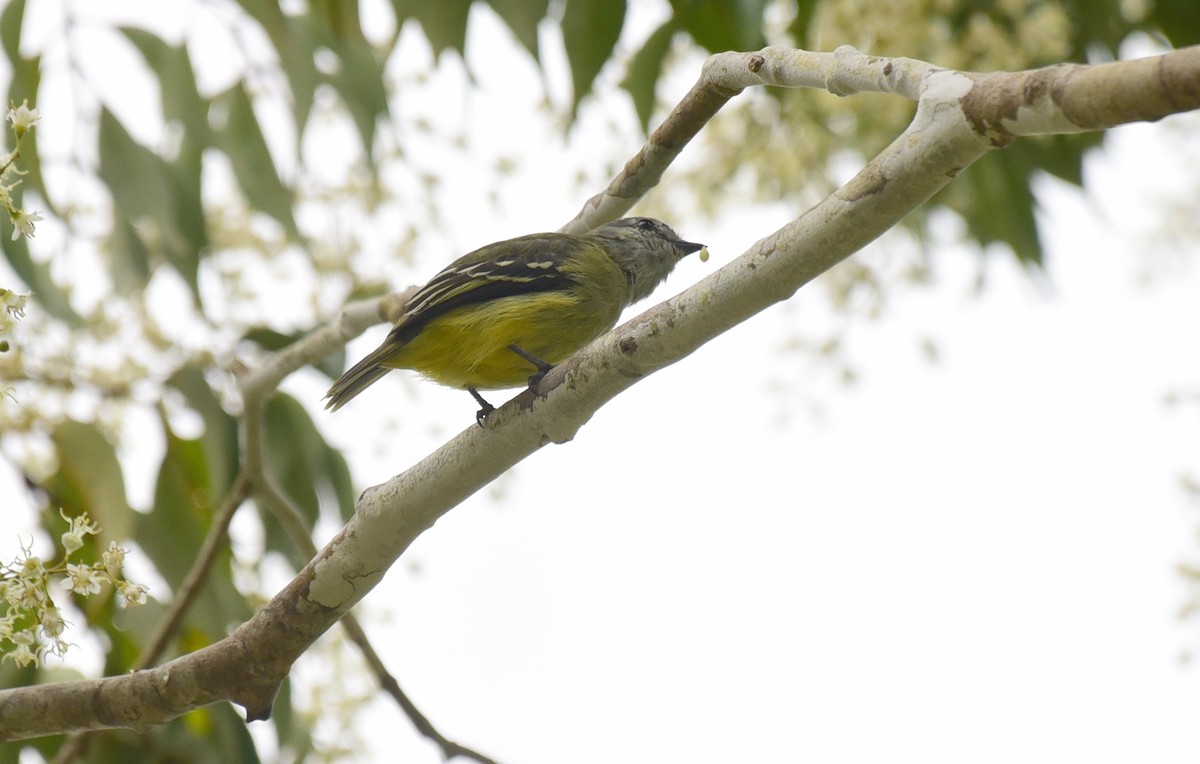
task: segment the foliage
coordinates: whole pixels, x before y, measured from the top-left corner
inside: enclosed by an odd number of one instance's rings
[[[1192,0],[1153,3],[1140,18],[1122,15],[1130,3],[1038,0],[794,0],[669,0],[645,33],[630,31],[631,3],[596,0],[391,1],[389,22],[367,30],[366,3],[325,0],[283,5],[265,0],[223,0],[194,10],[224,29],[235,71],[219,84],[203,74],[214,58],[175,33],[122,23],[103,28],[108,44],[137,58],[155,82],[154,105],[115,102],[100,93],[100,79],[69,65],[83,24],[68,14],[42,51],[26,44],[30,12],[39,0],[11,0],[0,13],[0,43],[12,70],[4,103],[40,105],[46,76],[66,77],[76,89],[77,136],[63,150],[43,154],[33,131],[22,137],[23,184],[12,191],[10,210],[21,210],[27,193],[46,216],[37,241],[1,236],[8,272],[0,272],[8,316],[10,295],[34,294],[19,343],[0,357],[0,390],[13,389],[12,399],[0,399],[0,448],[21,471],[47,527],[60,516],[96,518],[108,542],[129,542],[173,591],[177,591],[243,456],[237,434],[233,372],[284,346],[354,296],[379,291],[376,279],[357,270],[358,239],[328,233],[340,210],[360,221],[404,192],[396,186],[430,184],[394,137],[421,126],[405,120],[405,83],[394,71],[404,32],[419,29],[436,60],[466,57],[472,15],[493,12],[537,65],[548,66],[546,24],[560,31],[572,89],[556,110],[570,123],[595,89],[620,83],[643,130],[661,113],[657,93],[675,64],[699,53],[783,44],[822,49],[849,43],[876,54],[914,55],[953,68],[1011,69],[1112,56],[1128,35],[1144,31],[1181,45],[1200,41],[1200,11]],[[716,211],[732,178],[748,184],[759,198],[805,202],[830,188],[834,162],[850,152],[867,156],[894,136],[910,115],[898,102],[788,93],[748,99],[706,129],[704,151],[683,182],[699,208]],[[934,202],[960,214],[979,243],[1001,242],[1029,264],[1041,260],[1030,182],[1038,169],[1079,184],[1082,155],[1096,138],[1055,139],[1024,144],[980,162]],[[319,517],[344,518],[352,512],[354,493],[345,459],[323,439],[304,405],[281,392],[268,404],[268,470],[311,526]],[[199,742],[228,760],[256,761],[258,753],[230,709],[210,707],[146,735],[104,734],[91,750],[97,760],[192,758]],[[227,549],[183,622],[179,650],[192,650],[219,639],[251,612],[257,594],[240,583],[237,557]],[[105,672],[129,671],[163,609],[153,598],[144,609],[116,617],[110,605],[80,604],[88,625],[108,644]],[[153,423],[154,483],[149,502],[131,507],[125,454]],[[327,158],[305,155],[305,139],[336,118],[349,124],[348,168],[327,180]],[[285,692],[274,719],[281,744],[302,756],[313,744]],[[392,221],[398,251],[438,214],[423,207],[419,190],[408,198],[406,219]],[[285,532],[264,512],[261,554],[303,563]],[[271,274],[295,295],[294,307],[266,303],[253,275]],[[0,684],[47,682],[50,671],[0,663]],[[341,370],[341,358],[316,367],[331,378]],[[16,746],[0,747],[0,762],[17,760]],[[49,119],[70,122],[67,104]],[[40,741],[38,748],[51,753],[60,741]]]

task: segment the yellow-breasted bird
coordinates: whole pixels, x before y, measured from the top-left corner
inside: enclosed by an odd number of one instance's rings
[[[481,406],[478,422],[494,409],[479,395],[478,390],[508,388],[534,384],[553,366],[614,326],[624,308],[648,296],[666,278],[681,258],[704,247],[681,239],[667,224],[649,217],[630,217],[605,224],[585,234],[540,233],[489,244],[454,261],[411,297],[402,315],[383,343],[342,375],[326,393],[327,409],[337,410],[392,369],[410,369],[444,385],[468,390]]]

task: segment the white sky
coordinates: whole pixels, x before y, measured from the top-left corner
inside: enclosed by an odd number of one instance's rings
[[[948,246],[935,253],[936,286],[896,290],[882,319],[854,324],[845,351],[860,381],[842,388],[827,370],[780,348],[797,330],[830,322],[813,287],[634,387],[601,411],[569,445],[546,448],[427,531],[360,610],[375,644],[412,698],[445,734],[510,764],[550,762],[1195,761],[1200,690],[1195,667],[1177,662],[1199,635],[1175,617],[1186,596],[1173,565],[1196,554],[1196,518],[1178,484],[1181,474],[1197,475],[1197,404],[1166,405],[1166,395],[1197,393],[1200,271],[1180,253],[1169,258],[1154,235],[1156,183],[1187,189],[1187,171],[1166,141],[1169,125],[1125,127],[1111,134],[1110,151],[1088,163],[1088,197],[1044,183],[1047,276],[1031,279],[1005,254],[988,259],[986,288],[977,296],[969,289],[980,265],[975,253]],[[518,121],[537,95],[489,92],[511,69],[484,65],[478,94],[442,96],[456,126],[514,124],[517,130],[489,138],[528,162],[508,192],[530,203],[489,207],[470,197],[470,167],[447,182],[463,221],[450,236],[462,248],[567,220],[581,203],[553,171],[571,151],[548,140],[537,115]],[[393,376],[329,421],[363,486],[384,480],[473,422],[474,405],[464,394]],[[710,244],[713,260],[686,262],[657,296],[663,299],[712,272],[783,221],[782,210],[750,210],[717,221],[672,221],[684,236]],[[358,721],[377,761],[441,761],[382,697]],[[396,286],[429,275],[453,255],[430,252]],[[618,165],[637,147],[598,137]],[[313,377],[290,383],[317,401],[322,381]],[[941,360],[930,364],[918,345],[927,336],[937,343]],[[353,355],[374,346],[378,332],[351,346]],[[316,676],[325,668],[308,661],[297,672]],[[602,137],[601,119],[577,129]],[[378,408],[398,400],[391,417]]]

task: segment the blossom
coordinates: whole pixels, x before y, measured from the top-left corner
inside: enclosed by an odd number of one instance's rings
[[[22,210],[15,210],[12,214],[12,219],[14,227],[11,239],[15,240],[21,235],[28,237],[33,237],[35,232],[35,223],[43,219],[39,212],[29,213]]]
[[[0,288],[0,305],[3,305],[5,312],[17,318],[21,318],[24,316],[26,305],[31,295],[30,293],[19,293],[4,288]]]
[[[70,579],[68,586],[70,590],[80,594],[98,594],[101,590],[101,582],[92,569],[86,565],[79,565],[68,563],[67,568]]]
[[[119,596],[118,603],[121,607],[145,605],[147,599],[148,588],[144,585],[132,583],[124,580],[114,582]]]
[[[103,568],[112,576],[118,575],[123,564],[126,554],[126,550],[120,547],[114,542],[110,542],[109,548],[102,553],[102,560]]]
[[[61,542],[68,555],[80,549],[84,543],[83,539],[84,535],[93,535],[99,532],[100,527],[90,522],[89,515],[85,512],[74,518],[68,518],[60,507],[60,515],[71,524],[71,528],[61,536]]]
[[[13,634],[10,639],[16,646],[16,650],[3,655],[3,660],[12,660],[19,666],[23,667],[31,664],[35,665],[39,663],[37,655],[32,649],[36,642],[35,636],[31,628]]]
[[[24,133],[36,125],[40,118],[40,111],[36,108],[29,108],[27,100],[24,100],[20,106],[10,106],[6,116],[11,123],[18,138],[22,137]]]

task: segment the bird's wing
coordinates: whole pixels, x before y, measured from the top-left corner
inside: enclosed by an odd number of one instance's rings
[[[576,281],[575,275],[559,267],[574,248],[593,245],[566,234],[542,233],[488,245],[462,257],[437,274],[410,299],[403,315],[392,331],[393,337],[403,343],[409,341],[430,321],[456,308],[505,297],[570,288]]]

